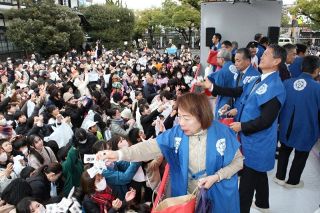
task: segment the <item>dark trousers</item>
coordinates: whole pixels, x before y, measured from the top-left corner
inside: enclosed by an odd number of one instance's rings
[[[240,192],[240,212],[243,213],[249,213],[255,191],[255,203],[257,207],[264,208],[269,208],[269,194],[268,177],[266,172],[259,172],[244,165],[244,167],[242,171],[242,175],[240,179],[239,194]]]
[[[295,150],[295,153],[293,161],[290,169],[289,176],[288,180],[287,181],[288,184],[297,185],[300,181],[301,175],[305,167],[309,154],[309,152],[307,152]],[[290,155],[293,149],[292,147],[289,147],[282,143],[281,142],[281,146],[279,152],[278,160],[276,177],[281,180],[285,180],[289,158]]]

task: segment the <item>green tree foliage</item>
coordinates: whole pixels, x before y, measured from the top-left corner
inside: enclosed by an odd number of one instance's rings
[[[281,27],[289,27],[290,25],[290,19],[288,15],[286,14],[282,14],[281,17]]]
[[[153,8],[151,9],[147,9],[140,12],[136,17],[137,21],[135,27],[135,34],[137,35],[141,35],[145,33],[146,32],[148,33],[150,42],[149,43],[151,48],[153,46],[154,42],[154,35],[157,31],[159,33],[161,29],[161,25],[162,26],[167,24],[165,23],[169,21],[160,8]]]
[[[163,12],[165,15],[169,20],[170,21],[166,21],[166,25],[165,26],[176,31],[180,33],[185,41],[185,42],[190,43],[191,43],[191,37],[194,30],[195,29],[199,29],[200,27],[200,12],[192,6],[189,4],[184,3],[180,5],[177,4],[171,0],[165,0],[162,6],[163,8]]]
[[[294,15],[303,15],[307,17],[311,20],[312,27],[316,30],[319,30],[320,28],[320,0],[297,0],[296,5],[290,9],[290,13]]]
[[[120,7],[120,6],[124,5],[123,4],[122,0],[106,0],[106,4],[112,4]]]
[[[133,34],[133,30],[135,21],[134,13],[130,10],[126,8],[120,7],[114,4],[108,4],[104,5],[94,5],[81,9],[84,15],[90,24],[90,28],[86,29],[89,35],[95,40],[101,39],[104,45],[109,48],[114,48],[122,46],[124,41],[130,41]]]
[[[181,34],[183,38],[186,43],[190,43],[192,35],[195,29],[199,29],[200,25],[200,12],[189,4],[185,3],[179,4],[175,1],[171,0],[165,0],[162,4],[162,8],[154,8],[141,11],[137,14],[137,23],[135,27],[135,35],[141,35],[147,32],[149,36],[150,43],[153,44],[154,33],[161,31],[159,30],[171,31],[175,31]]]
[[[9,19],[12,19],[8,28],[7,33],[8,39],[14,43],[17,47],[25,50],[28,52],[37,52],[44,56],[48,56],[54,53],[58,53],[61,54],[67,51],[71,48],[78,48],[83,43],[84,35],[80,25],[80,19],[70,8],[55,4],[51,1],[44,1],[37,3],[28,3],[26,8],[18,10],[12,10],[8,11],[7,15]]]
[[[191,6],[195,9],[200,12],[201,8],[201,4],[202,0],[181,0],[179,1],[183,3],[181,4],[187,4]]]
[[[183,5],[179,6],[174,14],[172,19],[173,23],[172,24],[176,31],[180,33],[183,37],[186,42],[191,43],[191,39],[193,30],[195,29],[199,29],[200,27],[200,15],[199,11],[196,10],[188,5]]]

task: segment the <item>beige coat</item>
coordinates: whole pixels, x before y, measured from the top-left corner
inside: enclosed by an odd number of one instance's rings
[[[155,190],[159,184],[161,180],[161,178],[159,168],[163,160],[163,156],[159,156],[159,157],[155,159],[150,162],[145,166],[146,176],[146,185],[152,189],[153,190]]]
[[[146,161],[157,158],[162,155],[161,151],[156,141],[157,140],[151,140],[136,144],[130,147],[119,150],[118,151],[119,156],[119,160],[138,162],[142,161]],[[229,179],[243,167],[243,160],[244,158],[240,151],[238,150],[235,155],[232,162],[228,165],[221,169],[215,174],[218,174],[220,181],[224,179]],[[196,180],[189,180],[188,188],[191,193],[196,185],[197,185]],[[206,132],[201,133],[201,141],[205,141],[206,137]],[[194,167],[189,161],[189,169],[192,171],[198,169]],[[205,164],[204,165],[205,160],[203,158],[200,163],[200,168],[204,168]],[[189,160],[195,159],[195,156],[190,155]],[[193,140],[193,137],[191,135],[190,140]],[[191,150],[195,148],[190,146]],[[190,143],[191,145],[196,143]],[[205,151],[205,148],[202,150]]]
[[[42,157],[44,158],[44,162],[43,165],[40,163],[34,155],[28,155],[28,165],[36,169],[37,169],[44,165],[47,165],[53,162],[57,162],[57,161],[56,157],[54,153],[50,147],[44,147],[41,152],[39,152]]]

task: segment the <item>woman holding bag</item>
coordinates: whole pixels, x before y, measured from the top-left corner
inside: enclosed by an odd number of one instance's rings
[[[217,213],[224,213],[228,212],[233,213],[240,212],[239,205],[238,181],[236,173],[243,167],[243,157],[239,150],[239,144],[232,130],[217,121],[213,121],[213,114],[206,96],[202,94],[188,93],[179,97],[177,101],[179,124],[161,134],[154,140],[139,143],[133,146],[116,151],[102,151],[97,154],[98,159],[113,161],[121,160],[130,161],[147,161],[155,158],[162,154],[168,162],[170,166],[171,196],[173,197],[185,195],[192,192],[198,187],[202,187],[208,189],[208,198],[213,204],[212,212]]]

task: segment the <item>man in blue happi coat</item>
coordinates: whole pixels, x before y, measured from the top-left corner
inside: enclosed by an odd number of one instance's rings
[[[239,122],[235,122],[230,125],[230,128],[239,133],[242,146],[242,151],[245,158],[239,187],[240,197],[240,207],[241,213],[249,213],[251,205],[262,211],[268,211],[269,207],[269,192],[267,171],[274,169],[275,158],[274,160],[277,141],[278,115],[281,108],[284,104],[285,98],[285,90],[280,78],[278,70],[283,69],[286,58],[286,51],[281,47],[277,45],[270,45],[263,54],[259,67],[262,71],[261,77],[243,87],[231,88],[222,88],[213,84],[207,79],[205,85],[206,88],[212,88],[212,95],[220,94],[225,96],[236,97],[241,96],[241,101],[239,109]],[[252,203],[254,193],[256,198],[254,203]]]
[[[257,43],[257,50],[256,55],[258,59],[259,64],[261,59],[261,58],[265,50],[264,46],[261,44],[261,40],[263,37],[264,36],[260,33],[257,33],[254,37],[254,41],[258,42]]]
[[[225,49],[220,49],[217,56],[217,61],[218,65],[222,67],[219,71],[213,73],[208,76],[209,80],[219,86],[224,87],[233,87],[234,85],[234,77],[237,72],[236,68],[231,61],[231,52]],[[214,116],[215,114],[215,119],[220,119],[219,110],[226,104],[227,104],[230,98],[222,96],[218,96],[216,102]]]
[[[238,71],[237,72],[234,76],[234,87],[239,87],[248,85],[250,82],[254,81],[261,75],[260,72],[251,65],[251,58],[249,50],[245,48],[241,48],[236,51],[235,56],[235,65]],[[226,111],[231,108],[233,108],[231,110],[225,113],[228,117],[229,116],[233,117],[238,115],[237,114],[239,105],[240,107],[240,98],[233,98],[229,97],[229,102],[223,108],[222,112]],[[237,117],[236,118],[235,120],[239,120],[238,119]]]
[[[294,78],[298,77],[302,72],[301,68],[303,59],[305,55],[307,48],[307,46],[303,44],[296,44],[296,47],[297,55],[294,60],[293,63],[288,66],[289,72],[291,73],[291,77]]]
[[[307,56],[303,59],[302,66],[302,73],[296,78],[290,79],[284,82],[287,96],[284,106],[279,117],[279,128],[280,132],[279,136],[281,144],[278,160],[277,171],[274,181],[280,185],[291,188],[303,187],[303,181],[300,181],[301,175],[304,169],[309,153],[313,146],[317,142],[319,135],[319,123],[320,101],[320,84],[314,80],[319,75],[320,67],[320,61],[319,57],[313,56]],[[295,155],[290,169],[288,181],[286,183],[285,180],[289,157],[293,149],[295,149]]]
[[[221,49],[221,41],[222,37],[220,33],[215,33],[212,38],[212,44],[213,44],[210,49],[213,50],[217,51]]]

